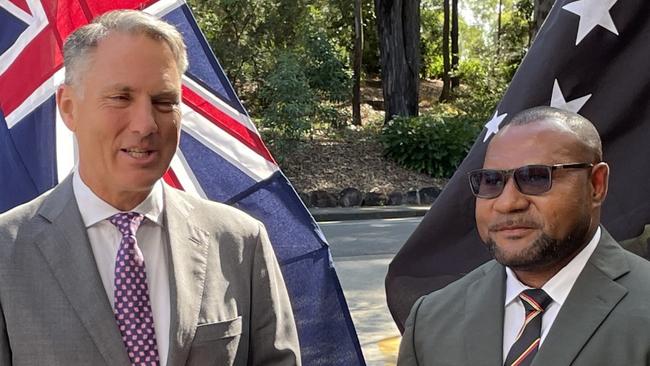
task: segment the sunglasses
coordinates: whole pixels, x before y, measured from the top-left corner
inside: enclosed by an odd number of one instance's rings
[[[503,191],[509,177],[512,175],[516,186],[519,192],[528,195],[539,195],[550,190],[552,185],[552,172],[558,169],[586,169],[594,166],[590,163],[568,163],[570,164],[542,165],[530,165],[508,170],[479,169],[468,172],[469,181],[472,192],[477,198],[490,199],[498,197]]]

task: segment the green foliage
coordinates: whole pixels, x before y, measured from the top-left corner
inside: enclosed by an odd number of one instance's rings
[[[350,77],[346,72],[344,65],[337,59],[332,47],[323,36],[315,36],[308,40],[306,50],[299,51],[287,50],[279,53],[275,64],[269,73],[265,76],[259,92],[259,99],[261,120],[263,127],[275,130],[284,137],[290,140],[297,140],[310,132],[314,124],[326,124],[333,127],[341,127],[347,124],[351,117],[341,113],[337,108],[338,104],[348,100]]]
[[[468,59],[460,61],[458,72],[460,79],[464,81],[463,87],[456,92],[455,106],[463,113],[474,119],[486,121],[490,118],[505,90],[506,84],[495,78],[489,69],[488,65],[476,59]]]
[[[317,34],[307,37],[305,44],[305,71],[308,78],[310,87],[321,95],[323,99],[335,102],[342,102],[350,99],[351,89],[351,76],[349,71],[341,60],[337,58],[334,48],[324,34]]]
[[[266,78],[266,82],[260,90],[260,97],[263,108],[261,112],[264,126],[277,130],[283,135],[292,139],[298,139],[311,129],[311,122],[317,113],[318,105],[316,98],[313,93],[301,62],[297,56],[290,52],[282,52],[279,57],[272,72]]]
[[[354,1],[344,0],[189,0],[201,28],[229,78],[252,115],[259,120],[262,131],[283,151],[292,148],[297,140],[313,133],[313,128],[344,127],[351,118],[346,108],[351,92],[351,58],[354,42]],[[450,175],[484,124],[490,117],[528,47],[533,0],[465,0],[460,2],[459,34],[460,63],[455,75],[459,77],[461,85],[453,91],[453,101],[448,104],[434,106],[432,111],[418,118],[397,118],[382,131],[387,154],[407,166],[437,176]],[[421,0],[421,75],[425,78],[440,78],[442,74],[442,0]],[[379,44],[374,0],[362,0],[364,38],[363,71],[374,76],[380,72]],[[497,38],[497,10],[502,2],[501,31]]]
[[[512,5],[512,9],[504,14],[503,18],[500,43],[500,53],[501,57],[500,62],[502,77],[507,80],[512,79],[516,70],[521,62],[529,46],[532,20],[531,14],[533,13],[533,4],[531,0],[521,0]]]
[[[442,51],[442,40],[443,14],[442,9],[439,5],[425,1],[422,3],[421,16],[421,28],[420,47],[422,60],[421,65],[421,73],[422,77],[427,78],[434,77],[439,79],[442,75],[443,70]]]
[[[483,123],[466,115],[455,115],[427,114],[417,117],[396,117],[385,125],[382,134],[385,155],[394,160],[404,167],[428,174],[435,177],[450,177],[464,158],[481,129]]]
[[[335,127],[345,125],[350,118],[338,112],[338,105],[349,100],[351,93],[351,73],[345,61],[349,58],[353,22],[350,2],[341,0],[190,0],[190,4],[207,39],[238,93],[253,116],[259,117],[263,128],[273,129],[290,140],[300,138],[311,130],[313,124],[323,122]]]

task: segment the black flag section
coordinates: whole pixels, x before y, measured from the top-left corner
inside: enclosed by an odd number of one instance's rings
[[[638,237],[650,221],[650,66],[650,0],[558,0],[518,70],[492,118],[468,155],[422,222],[392,261],[386,280],[388,305],[397,324],[401,330],[412,305],[418,297],[445,286],[491,258],[475,231],[474,202],[465,172],[481,167],[489,138],[517,112],[537,105],[548,105],[579,113],[593,122],[601,135],[604,147],[604,158],[611,168],[609,192],[603,210],[602,223],[618,241]]]

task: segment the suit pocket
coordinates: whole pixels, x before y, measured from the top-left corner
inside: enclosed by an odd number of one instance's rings
[[[220,322],[211,323],[198,325],[197,328],[193,343],[195,345],[220,339],[234,337],[240,335],[242,331],[242,319],[240,315],[236,318]]]
[[[240,315],[238,318],[220,322],[198,325],[186,365],[189,366],[196,366],[217,365],[221,366],[240,365],[245,365],[246,352],[239,352],[240,342],[242,331],[242,319]]]

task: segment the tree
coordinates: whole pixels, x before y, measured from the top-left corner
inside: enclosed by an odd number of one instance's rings
[[[459,78],[458,74],[459,60],[459,40],[458,7],[458,0],[452,0],[451,13],[451,69],[452,73],[451,82],[451,90],[459,86]]]
[[[539,31],[553,4],[555,0],[534,0],[534,5],[533,26],[531,32],[530,38],[532,43],[536,35]]]
[[[360,88],[361,74],[361,70],[363,58],[363,32],[362,9],[362,0],[354,0],[355,7],[354,11],[355,19],[355,33],[353,65],[353,96],[352,100],[353,118],[353,125],[361,125],[361,112],[360,108],[361,100]]]
[[[375,0],[375,7],[377,19],[380,53],[382,82],[385,107],[385,123],[397,115],[404,116],[418,116],[419,86],[420,52],[420,0]]]
[[[442,43],[443,65],[443,86],[439,100],[442,102],[443,101],[449,100],[450,96],[451,83],[450,76],[450,71],[451,67],[450,62],[449,48],[450,28],[450,7],[449,0],[443,0],[444,17],[443,26]]]

